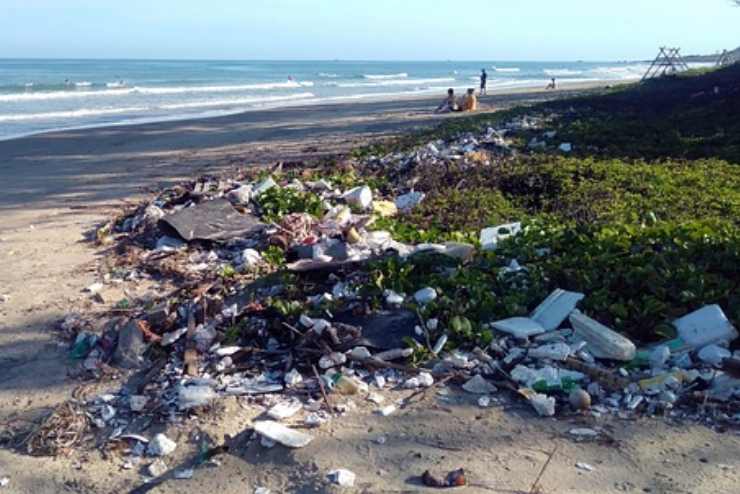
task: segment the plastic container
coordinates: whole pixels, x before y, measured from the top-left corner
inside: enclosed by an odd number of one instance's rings
[[[566,377],[561,379],[559,383],[554,384],[550,383],[545,380],[536,381],[536,382],[532,384],[532,389],[538,392],[545,393],[559,391],[570,392],[579,389],[580,385],[576,380]]]
[[[571,313],[569,318],[574,330],[574,334],[577,339],[579,338],[586,342],[588,351],[596,358],[623,361],[630,361],[635,358],[636,350],[634,343],[600,323],[590,318],[576,309]]]
[[[362,210],[366,210],[371,206],[373,199],[372,191],[367,185],[354,188],[345,193],[343,197],[348,204]]]

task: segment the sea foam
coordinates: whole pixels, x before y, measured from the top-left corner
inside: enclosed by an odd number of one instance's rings
[[[279,82],[233,85],[190,86],[134,87],[117,87],[110,84],[106,90],[72,90],[0,94],[0,102],[12,102],[35,101],[96,97],[125,96],[133,94],[154,95],[165,95],[195,93],[217,93],[247,91],[257,91],[279,89],[292,89],[315,86],[313,81],[286,81]]]
[[[379,74],[375,75],[373,74],[368,74],[362,76],[366,79],[375,80],[398,79],[405,78],[409,77],[407,73],[400,73],[396,74]]]
[[[77,110],[24,114],[0,114],[0,122],[28,121],[29,120],[40,120],[44,119],[49,120],[63,120],[76,118],[93,117],[98,116],[140,112],[149,110],[149,107],[126,107],[122,108],[79,109]]]
[[[431,84],[445,82],[454,82],[455,78],[444,78],[411,79],[380,80],[376,82],[346,83],[337,84],[338,87],[345,88],[379,87],[396,86],[404,86],[426,84]]]
[[[565,77],[570,76],[579,75],[583,74],[583,71],[579,70],[566,69],[544,69],[543,72],[547,75],[553,77]]]

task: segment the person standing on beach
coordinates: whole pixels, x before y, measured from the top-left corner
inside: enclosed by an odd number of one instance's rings
[[[486,95],[487,93],[487,73],[485,69],[481,69],[480,84],[480,96]]]

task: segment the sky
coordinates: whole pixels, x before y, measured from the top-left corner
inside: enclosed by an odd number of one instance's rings
[[[122,58],[251,60],[258,59],[317,60],[515,60],[519,61],[632,60],[652,58],[660,45],[681,46],[683,53],[710,53],[740,45],[740,8],[732,7],[728,0],[300,0],[0,0],[0,58]]]

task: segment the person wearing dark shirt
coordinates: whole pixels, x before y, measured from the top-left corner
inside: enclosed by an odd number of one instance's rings
[[[456,98],[454,93],[454,89],[450,88],[448,91],[447,98],[445,98],[435,111],[435,113],[445,113],[461,111],[457,103]]]

